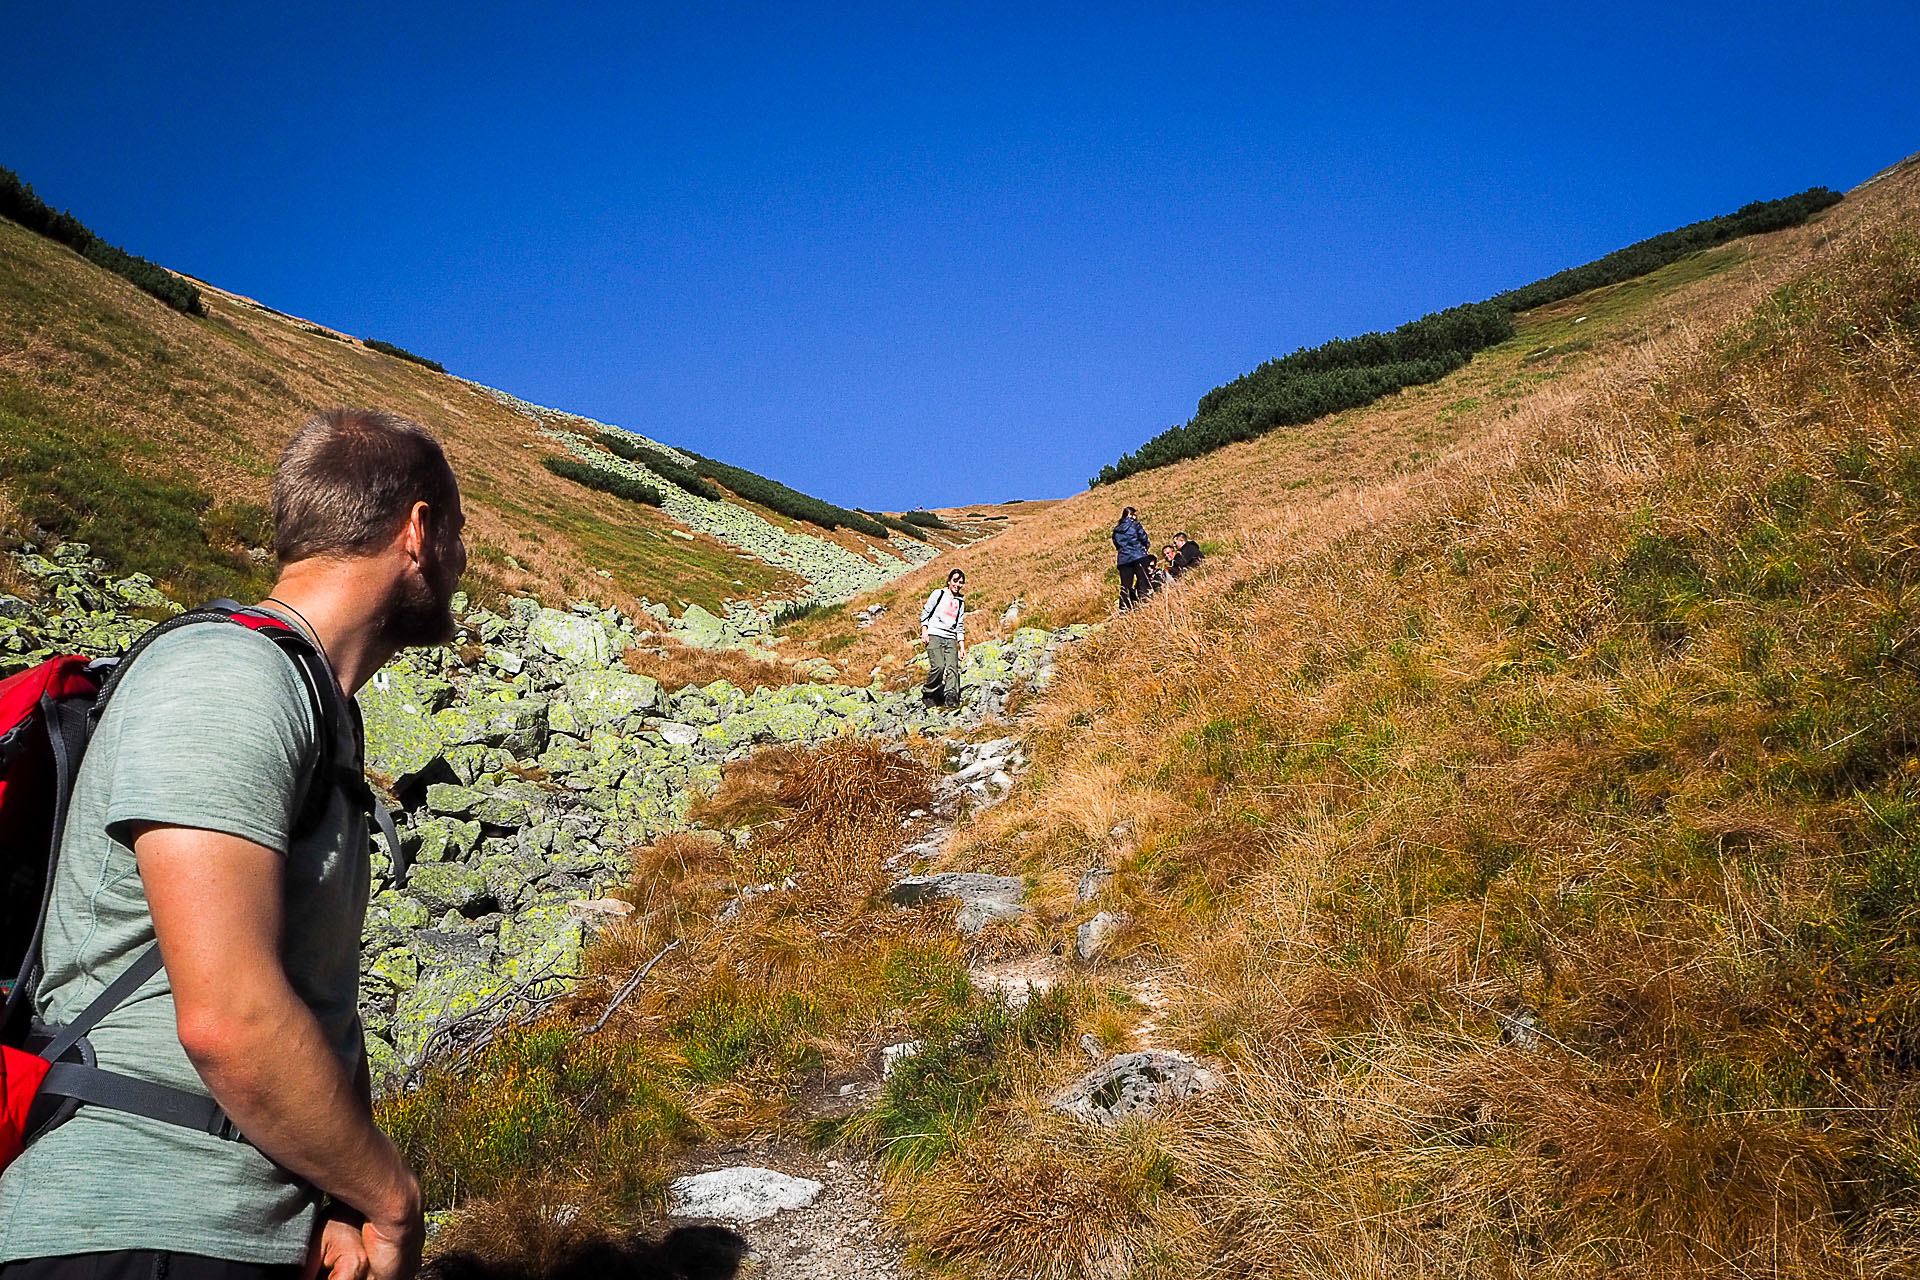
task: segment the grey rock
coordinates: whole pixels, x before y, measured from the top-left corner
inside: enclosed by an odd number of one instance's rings
[[[406,892],[431,912],[462,911],[488,894],[487,882],[479,872],[462,863],[437,862],[417,864],[407,877]]]
[[[1127,921],[1125,915],[1103,911],[1080,925],[1076,931],[1076,953],[1082,962],[1090,962],[1100,955],[1106,943]]]
[[[899,906],[915,906],[943,899],[958,901],[953,923],[960,933],[973,935],[992,924],[1017,920],[1026,914],[1024,884],[1016,878],[969,872],[946,872],[927,876],[909,877],[894,883],[887,892],[888,899]]]
[[[1104,1127],[1113,1127],[1132,1116],[1149,1114],[1165,1106],[1217,1089],[1223,1082],[1218,1075],[1182,1053],[1159,1050],[1148,1050],[1118,1055],[1096,1067],[1050,1101],[1054,1109]]]
[[[883,1079],[890,1078],[902,1061],[917,1054],[923,1045],[918,1039],[882,1047],[880,1054],[881,1075]]]
[[[428,786],[425,797],[425,806],[430,812],[459,818],[470,817],[479,803],[485,798],[483,793],[468,786],[441,783]]]
[[[679,746],[688,746],[698,742],[701,736],[701,729],[695,725],[671,721],[658,724],[657,729],[663,740],[669,744]]]
[[[786,1175],[770,1169],[754,1167],[736,1167],[677,1178],[669,1185],[669,1212],[673,1217],[704,1219],[738,1223],[756,1223],[781,1212],[803,1208],[811,1204],[824,1188],[820,1181]]]
[[[566,679],[566,695],[582,722],[592,727],[608,727],[620,725],[630,716],[653,708],[659,699],[659,685],[654,679],[622,670],[599,670],[572,672]]]
[[[607,666],[614,656],[614,648],[605,628],[595,619],[543,608],[529,626],[527,638],[546,652],[573,666],[600,668]]]
[[[944,898],[966,901],[993,899],[1018,903],[1024,898],[1024,884],[1017,878],[970,872],[944,872],[926,876],[907,877],[894,883],[887,892],[888,900],[901,906],[916,906]]]
[[[1114,871],[1103,867],[1091,867],[1081,874],[1076,889],[1076,905],[1083,905],[1095,899],[1113,883]]]

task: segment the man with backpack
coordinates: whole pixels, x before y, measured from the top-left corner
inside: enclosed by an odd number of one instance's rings
[[[921,616],[921,631],[927,645],[929,670],[922,695],[927,706],[959,706],[961,701],[961,671],[964,660],[965,573],[955,568],[949,573],[944,586],[935,589],[924,604]]]
[[[1136,516],[1135,507],[1127,506],[1111,534],[1116,551],[1120,583],[1120,609],[1129,610],[1152,591],[1147,568],[1153,557],[1150,537]]]
[[[393,1143],[375,1127],[357,1001],[359,943],[370,887],[367,803],[354,694],[398,650],[452,639],[451,599],[466,562],[458,486],[438,443],[421,427],[383,412],[333,409],[305,424],[282,455],[271,486],[281,577],[259,607],[169,629],[117,671],[73,785],[52,880],[32,1004],[39,1021],[59,1026],[100,1015],[87,1034],[100,1080],[115,1087],[36,1136],[0,1175],[0,1280],[292,1280],[305,1262],[337,1280],[406,1280],[418,1266],[423,1237],[420,1186]],[[201,1105],[207,1123],[124,1100],[127,1088]],[[129,994],[114,989],[160,960]]]

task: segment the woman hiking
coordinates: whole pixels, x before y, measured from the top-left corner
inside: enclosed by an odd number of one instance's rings
[[[922,698],[928,706],[959,706],[961,701],[960,676],[964,655],[965,573],[956,568],[949,573],[945,584],[930,594],[921,613],[921,630],[927,644],[929,670]]]

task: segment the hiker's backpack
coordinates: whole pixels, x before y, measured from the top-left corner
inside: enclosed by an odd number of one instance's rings
[[[56,657],[0,682],[0,973],[19,967],[0,1011],[0,1168],[4,1168],[26,1144],[68,1119],[84,1103],[130,1112],[234,1140],[243,1140],[212,1097],[98,1069],[87,1033],[163,967],[157,943],[151,944],[65,1028],[40,1024],[34,1016],[36,990],[44,975],[40,955],[65,819],[85,750],[107,704],[132,662],[159,637],[190,625],[223,623],[242,625],[273,640],[300,671],[318,726],[319,756],[294,830],[305,832],[322,819],[336,790],[370,813],[386,837],[396,880],[404,871],[401,848],[390,817],[365,782],[358,755],[351,762],[333,759],[340,728],[350,722],[356,744],[363,742],[357,707],[339,691],[322,653],[305,634],[271,613],[221,599],[153,627],[117,658]]]

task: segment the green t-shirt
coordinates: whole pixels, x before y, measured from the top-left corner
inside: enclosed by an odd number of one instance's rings
[[[293,839],[316,758],[318,728],[301,675],[272,640],[239,626],[207,622],[161,637],[132,665],[102,719],[79,772],[62,846],[45,941],[40,1015],[50,1022],[69,1022],[154,939],[152,921],[129,839],[132,823],[150,821],[224,832],[258,843],[286,856],[283,961],[292,987],[315,1014],[342,1062],[357,1071],[364,1051],[357,1009],[358,950],[370,884],[366,817],[336,789],[322,821]],[[167,1250],[263,1264],[298,1263],[307,1249],[317,1195],[253,1147],[106,1108],[83,1106],[73,1118],[35,1143],[0,1175],[0,1261],[130,1249]],[[163,971],[104,1019],[89,1037],[103,1068],[206,1093],[178,1040],[172,995]],[[335,759],[353,760],[352,729],[343,725]]]

